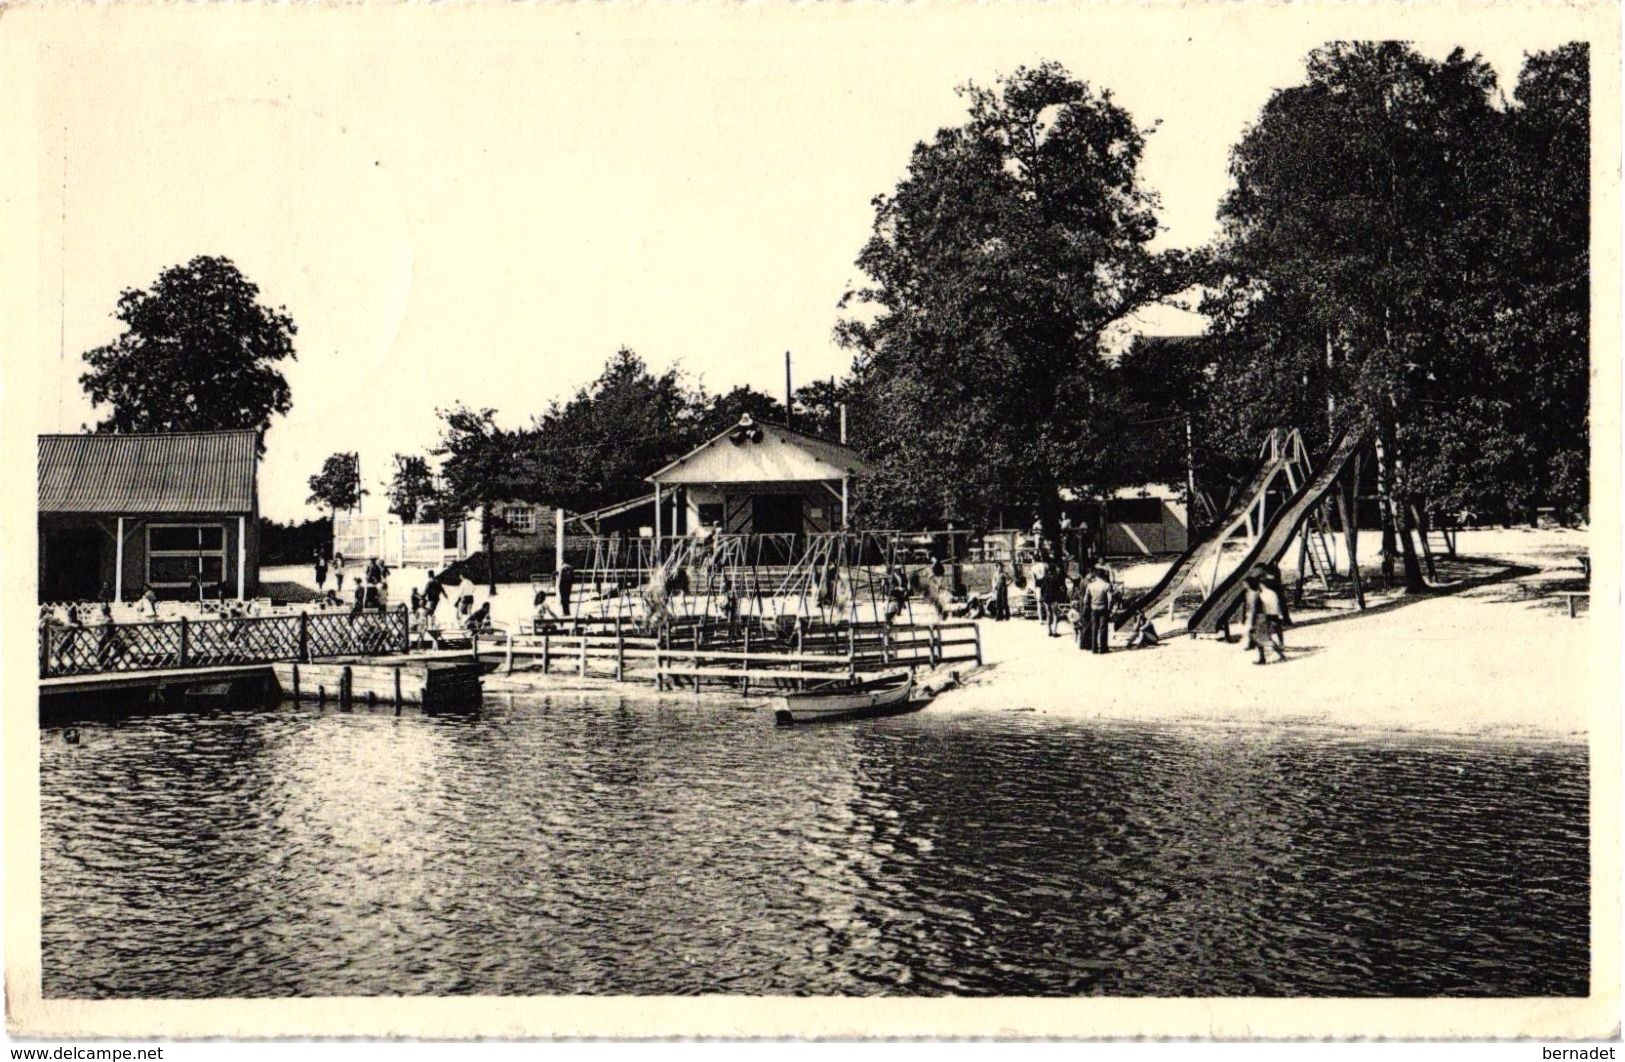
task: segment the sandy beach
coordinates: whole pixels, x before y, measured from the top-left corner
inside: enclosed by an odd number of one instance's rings
[[[1028,712],[1072,719],[1230,726],[1283,726],[1529,740],[1583,741],[1587,732],[1588,604],[1571,620],[1559,591],[1584,587],[1578,559],[1588,548],[1584,531],[1516,528],[1461,532],[1457,558],[1439,557],[1439,582],[1427,596],[1408,598],[1396,588],[1368,587],[1366,612],[1357,612],[1346,595],[1324,602],[1311,592],[1286,635],[1289,660],[1258,667],[1242,646],[1238,623],[1234,642],[1165,634],[1161,646],[1098,657],[1076,649],[1069,635],[1051,638],[1031,620],[982,621],[985,665],[966,674],[962,685],[934,699],[933,712]],[[671,698],[641,686],[522,671],[486,679],[491,692],[591,692],[609,689],[621,695]],[[493,598],[476,586],[476,602],[490,600],[495,621],[515,629],[529,608],[529,585],[508,583]],[[1119,565],[1118,574],[1130,589],[1151,586],[1173,558]],[[1379,535],[1362,535],[1362,565],[1369,581],[1378,573]],[[392,598],[398,600],[427,573],[405,568],[391,576]],[[265,579],[310,585],[308,567],[266,569]]]
[[[1260,667],[1242,646],[1238,623],[1235,643],[1178,634],[1153,649],[1115,652],[1103,658],[1076,650],[1069,638],[1049,638],[1032,622],[983,623],[987,666],[933,703],[932,711],[1029,711],[1073,718],[1214,724],[1308,725],[1355,731],[1388,730],[1427,734],[1583,740],[1587,730],[1588,630],[1584,601],[1571,621],[1559,589],[1579,588],[1583,577],[1576,559],[1588,549],[1583,531],[1496,529],[1461,533],[1456,560],[1440,558],[1440,585],[1426,597],[1408,598],[1396,590],[1368,592],[1368,610],[1355,613],[1349,600],[1296,609],[1286,637],[1289,661]],[[1139,564],[1123,574],[1129,585],[1148,585],[1166,566]],[[1365,571],[1375,572],[1378,535],[1361,539]]]

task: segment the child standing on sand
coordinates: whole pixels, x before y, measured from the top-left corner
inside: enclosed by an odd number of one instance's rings
[[[1265,649],[1267,643],[1273,648],[1279,660],[1285,661],[1282,614],[1279,596],[1256,575],[1250,574],[1245,579],[1245,597],[1247,637],[1246,647],[1256,649],[1258,654],[1256,665],[1267,664]]]

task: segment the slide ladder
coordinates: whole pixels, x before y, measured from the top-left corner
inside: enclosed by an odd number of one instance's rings
[[[1204,599],[1218,581],[1226,543],[1243,531],[1251,542],[1267,520],[1268,500],[1279,479],[1285,479],[1288,493],[1294,492],[1310,476],[1310,466],[1299,433],[1293,429],[1283,432],[1273,429],[1260,448],[1260,464],[1253,478],[1205,534],[1190,544],[1153,588],[1128,602],[1118,617],[1119,625],[1141,610],[1149,617],[1165,616],[1172,623],[1177,600],[1189,585],[1195,582]]]
[[[1242,600],[1245,575],[1257,565],[1279,562],[1307,522],[1315,518],[1317,509],[1336,487],[1339,480],[1366,443],[1365,433],[1344,431],[1333,438],[1326,461],[1268,520],[1239,564],[1217,584],[1191,617],[1186,628],[1192,633],[1212,633],[1222,628]],[[1331,558],[1327,549],[1327,565],[1329,570]],[[1311,531],[1309,537],[1319,537]]]

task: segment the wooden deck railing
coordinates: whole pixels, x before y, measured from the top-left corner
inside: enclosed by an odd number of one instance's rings
[[[305,661],[324,656],[381,654],[407,651],[410,634],[407,610],[404,605],[384,612],[371,611],[355,616],[345,613],[307,613],[107,624],[84,626],[41,624],[39,631],[39,676],[43,678],[111,672],[150,671],[291,660]]]

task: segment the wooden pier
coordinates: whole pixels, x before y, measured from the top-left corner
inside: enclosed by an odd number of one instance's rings
[[[703,681],[736,683],[747,693],[752,685],[782,687],[890,670],[930,668],[953,662],[982,663],[980,632],[975,622],[951,622],[931,625],[867,623],[833,625],[799,624],[783,631],[765,623],[742,621],[729,624],[719,620],[670,623],[657,635],[628,633],[627,627],[588,623],[574,629],[543,628],[540,632],[507,636],[490,645],[490,653],[501,656],[504,671],[511,673],[519,661],[532,661],[542,673],[567,672],[581,678],[596,677],[627,681],[652,681],[660,690],[686,683],[697,689]]]
[[[431,709],[476,704],[480,698],[481,665],[472,659],[436,660],[408,657],[396,660],[384,659],[364,661],[278,662],[271,665],[283,697],[345,707],[355,704],[415,705]]]
[[[527,664],[546,674],[650,683],[662,690],[713,684],[781,689],[902,669],[930,669],[957,662],[982,663],[980,632],[976,622],[917,623],[869,621],[824,622],[810,617],[668,616],[652,630],[621,617],[582,617],[544,622],[525,633],[468,630],[443,634],[413,630],[405,609],[355,616],[333,613],[221,618],[216,620],[41,628],[39,687],[42,707],[65,708],[76,701],[173,702],[208,687],[208,697],[190,697],[188,703],[237,704],[276,695],[344,707],[359,703],[445,707],[479,702],[481,671]],[[432,635],[435,648],[413,648]]]

